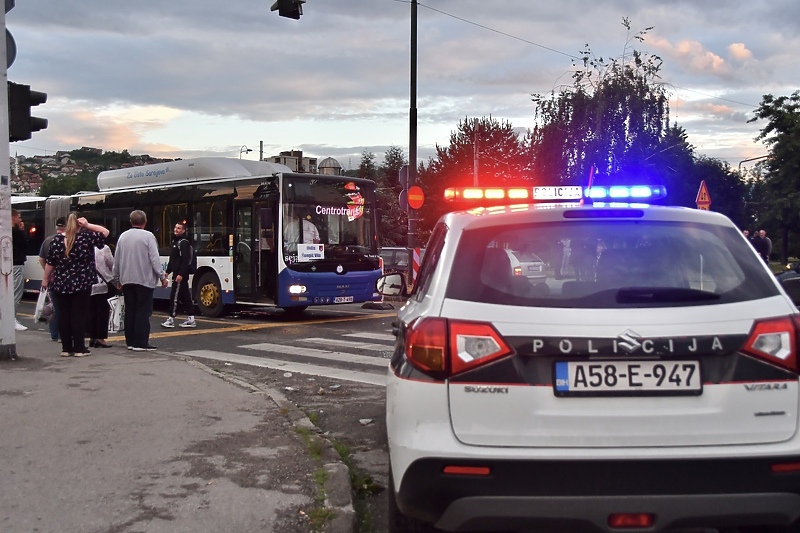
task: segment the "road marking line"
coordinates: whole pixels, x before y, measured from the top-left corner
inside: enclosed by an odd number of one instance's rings
[[[164,331],[155,333],[151,332],[150,338],[164,338],[194,335],[212,334],[225,332],[250,331],[280,327],[302,327],[307,325],[324,324],[343,322],[348,322],[358,320],[366,320],[396,316],[396,313],[379,313],[381,314],[368,315],[357,317],[340,317],[334,318],[313,320],[300,322],[285,322],[262,324],[248,324],[217,328],[205,328],[205,319],[198,317],[198,328],[175,328],[175,330]],[[124,341],[125,339],[124,334],[110,337],[107,340],[111,342]]]
[[[335,346],[385,352],[393,350],[393,346],[389,345],[364,342],[350,341],[340,339],[322,338],[302,338],[298,341],[333,346]]]
[[[342,362],[353,363],[387,368],[390,360],[371,356],[364,356],[343,352],[338,352],[308,348],[296,347],[282,344],[268,343],[257,343],[255,344],[241,345],[237,348],[242,348],[276,353],[311,357]]]
[[[375,340],[381,340],[395,342],[396,336],[392,334],[377,333],[365,332],[357,332],[353,333],[347,333],[342,336],[348,337],[352,337],[367,338]]]
[[[368,384],[386,387],[386,376],[382,375],[320,366],[279,360],[206,350],[196,350],[185,352],[178,352],[177,355],[227,362],[297,373]]]

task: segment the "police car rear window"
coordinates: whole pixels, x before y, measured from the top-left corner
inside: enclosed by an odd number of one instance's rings
[[[466,301],[521,306],[595,308],[713,305],[758,299],[780,294],[775,284],[754,253],[734,228],[691,223],[638,220],[604,220],[592,219],[539,224],[500,226],[465,231],[460,238],[447,288],[447,297]]]

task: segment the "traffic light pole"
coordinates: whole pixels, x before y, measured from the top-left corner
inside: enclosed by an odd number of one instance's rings
[[[417,60],[417,0],[411,0],[411,37],[410,72],[410,98],[409,121],[409,151],[408,182],[407,189],[417,184]],[[408,216],[407,242],[410,257],[411,251],[418,246],[417,237],[417,210],[409,207]]]
[[[2,87],[6,89],[6,95],[0,99],[0,157],[0,360],[16,359],[16,347],[15,314],[13,292],[13,269],[11,219],[11,200],[9,154],[8,82],[7,69],[7,50],[5,38],[0,38],[0,63],[2,63]],[[5,34],[6,22],[5,12],[10,8],[7,0],[5,9],[2,15],[2,24]]]

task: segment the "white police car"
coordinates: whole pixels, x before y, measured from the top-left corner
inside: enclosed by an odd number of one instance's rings
[[[477,208],[445,215],[434,228],[414,289],[398,314],[397,341],[388,378],[386,416],[390,457],[390,533],[437,531],[660,531],[682,528],[753,527],[755,531],[775,530],[800,531],[800,449],[798,377],[800,314],[741,233],[725,216],[709,211],[629,203],[598,203],[592,205],[531,203]],[[523,245],[547,262],[546,279],[535,283],[512,274],[506,249]],[[591,195],[629,202],[663,190],[646,188],[591,189]],[[388,275],[378,283],[385,295],[405,289],[401,275]],[[586,192],[575,188],[550,195],[581,197]],[[464,191],[449,191],[452,198],[468,197]],[[486,196],[510,195],[507,190]]]

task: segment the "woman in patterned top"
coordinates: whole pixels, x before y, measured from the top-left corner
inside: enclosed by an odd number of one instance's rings
[[[71,213],[68,218],[65,232],[54,237],[47,255],[42,288],[48,288],[48,280],[51,280],[49,288],[59,310],[59,332],[62,344],[61,357],[73,356],[80,357],[89,355],[90,351],[86,348],[84,336],[87,328],[87,311],[89,307],[92,286],[97,276],[95,268],[95,248],[102,248],[109,233],[105,227],[90,223],[84,218]]]

